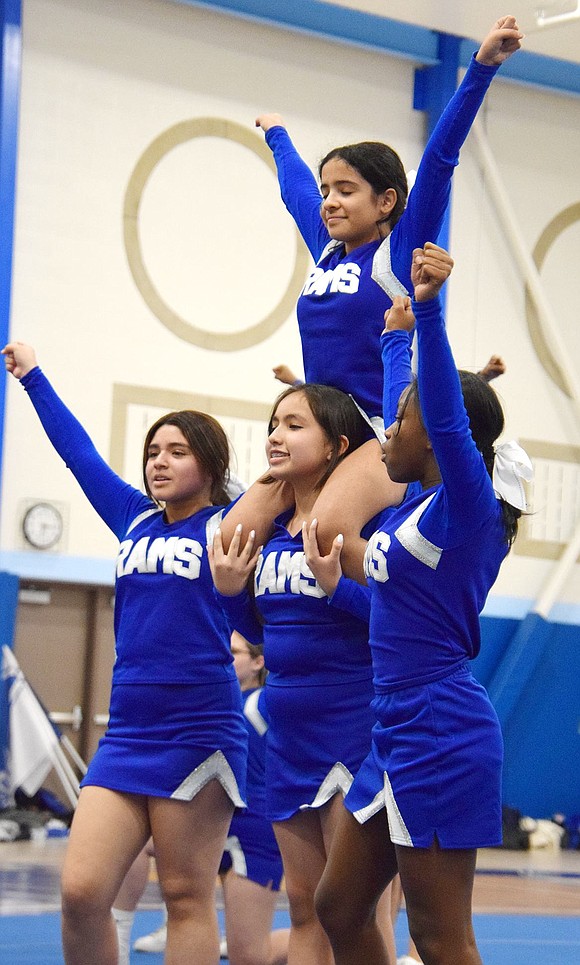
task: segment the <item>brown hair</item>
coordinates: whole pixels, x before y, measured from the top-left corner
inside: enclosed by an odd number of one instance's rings
[[[168,413],[157,420],[148,430],[144,442],[142,467],[145,489],[148,495],[153,498],[146,479],[146,471],[149,449],[156,433],[163,425],[173,425],[180,430],[201,467],[211,478],[211,492],[210,497],[213,505],[224,505],[231,502],[226,489],[229,478],[230,449],[227,435],[218,421],[208,414],[193,410],[182,410]]]

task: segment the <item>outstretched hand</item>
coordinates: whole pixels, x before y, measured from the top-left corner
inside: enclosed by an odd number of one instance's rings
[[[411,280],[414,287],[414,297],[417,302],[430,300],[436,296],[451,273],[454,261],[446,250],[428,241],[423,248],[414,249],[411,270]]]
[[[209,563],[214,583],[218,591],[225,596],[235,596],[242,592],[256,565],[262,547],[254,548],[255,538],[255,530],[250,531],[248,538],[244,546],[240,549],[242,529],[242,525],[238,524],[235,530],[227,553],[224,553],[221,530],[217,529],[214,536],[213,543],[207,546]]]
[[[284,384],[293,385],[298,381],[294,372],[285,364],[276,365],[272,370],[276,379]]]
[[[278,126],[285,127],[285,124],[280,114],[274,113],[263,113],[258,116],[255,121],[255,126],[261,128],[265,133],[272,127]]]
[[[409,332],[412,331],[415,325],[415,317],[412,308],[411,300],[409,296],[395,296],[392,306],[385,312],[384,319],[385,324],[384,331],[400,330],[402,329]]]
[[[4,357],[6,371],[10,373],[16,378],[20,380],[22,378],[37,365],[36,355],[34,349],[30,346],[24,343],[15,341],[7,344],[2,350],[1,353]]]
[[[521,41],[525,35],[520,31],[515,16],[508,15],[497,20],[483,41],[476,56],[477,61],[488,66],[499,66],[521,47]]]
[[[335,591],[342,574],[342,569],[340,561],[340,557],[343,545],[343,537],[340,533],[334,540],[329,555],[321,556],[317,538],[317,520],[313,519],[310,525],[303,523],[302,528],[302,535],[306,562],[317,582],[329,598]]]
[[[489,382],[505,373],[506,369],[506,365],[502,357],[498,355],[492,355],[486,364],[477,374],[487,382]]]

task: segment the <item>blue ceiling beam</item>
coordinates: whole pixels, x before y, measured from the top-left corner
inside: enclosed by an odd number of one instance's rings
[[[429,29],[343,7],[321,0],[294,0],[290,3],[273,0],[170,0],[182,4],[210,9],[278,27],[317,36],[324,39],[381,51],[425,65],[438,63],[438,32]],[[524,50],[501,67],[501,79],[569,95],[580,96],[580,64],[536,54]],[[466,67],[472,54],[479,45],[480,40],[462,39],[460,65]]]
[[[437,33],[421,27],[315,0],[294,0],[287,2],[272,0],[171,0],[186,5],[211,9],[281,28],[317,36],[324,39],[390,53],[424,64],[437,64]]]

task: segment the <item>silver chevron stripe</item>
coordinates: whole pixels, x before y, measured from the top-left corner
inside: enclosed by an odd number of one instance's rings
[[[151,516],[162,512],[163,510],[160,508],[154,508],[145,511],[135,518],[132,522],[127,531],[126,536],[141,522]]]
[[[235,834],[227,838],[224,848],[230,855],[234,872],[241,877],[247,878],[247,865],[245,855],[239,839]]]
[[[401,525],[394,534],[405,549],[414,557],[432,569],[436,569],[442,554],[443,550],[425,538],[418,530],[418,522],[436,493],[431,493]]]
[[[240,795],[235,776],[222,751],[218,750],[209,757],[190,773],[171,795],[172,799],[191,801],[200,790],[214,778],[218,780],[235,806],[244,808],[245,805]]]
[[[300,810],[320,807],[327,803],[336,793],[340,792],[345,796],[353,781],[353,776],[346,766],[338,761],[331,769],[321,784],[317,793],[312,803],[300,805]]]
[[[257,689],[246,700],[244,708],[244,714],[259,735],[263,736],[266,732],[268,728],[268,724],[258,709],[258,702],[261,690]]]
[[[353,815],[359,824],[363,824],[381,810],[385,807],[385,796],[384,789],[381,789],[370,803],[364,807],[354,812]]]
[[[413,842],[405,824],[396,802],[388,774],[384,771],[384,794],[388,820],[390,837],[392,842],[396,844],[413,847]]]

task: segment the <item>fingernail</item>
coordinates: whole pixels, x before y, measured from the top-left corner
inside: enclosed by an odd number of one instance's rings
[[[242,525],[240,522],[236,527],[236,531],[237,533],[241,533],[242,529]]]
[[[249,536],[252,539],[254,539],[256,534],[255,531],[256,530],[251,530]]]
[[[337,538],[338,542],[343,543],[344,541],[344,539],[343,534],[338,534]]]

